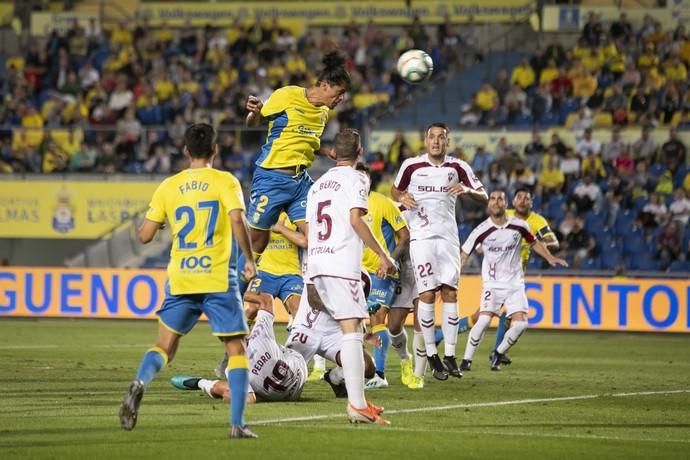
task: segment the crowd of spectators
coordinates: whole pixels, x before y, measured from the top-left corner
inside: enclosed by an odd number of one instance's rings
[[[334,113],[324,136],[326,140],[344,126],[358,125],[365,110],[391,101],[409,89],[394,71],[399,53],[413,47],[430,50],[439,69],[458,65],[463,50],[477,49],[477,30],[472,22],[461,30],[448,21],[431,33],[416,17],[406,29],[383,28],[371,22],[363,26],[353,23],[335,32],[325,29],[310,29],[298,34],[276,22],[234,23],[229,28],[151,26],[146,22],[132,24],[123,22],[105,30],[93,19],[85,28],[76,22],[64,35],[54,30],[45,41],[30,40],[19,55],[6,56],[4,68],[0,69],[0,127],[0,172],[136,172],[165,173],[179,170],[184,165],[180,149],[185,126],[192,122],[209,121],[220,130],[221,155],[216,166],[235,170],[245,181],[251,173],[253,157],[264,134],[259,132],[241,135],[235,128],[244,123],[246,95],[253,94],[265,100],[275,88],[291,84],[307,86],[313,83],[324,53],[337,49],[346,56],[353,83],[348,99]]]
[[[544,126],[562,124],[573,128],[620,126],[635,124],[682,126],[690,127],[690,95],[687,69],[690,64],[690,35],[684,25],[679,25],[672,30],[665,30],[660,22],[647,15],[639,28],[635,29],[623,13],[607,27],[601,21],[594,13],[590,14],[575,47],[566,50],[557,34],[545,48],[539,46],[530,58],[524,58],[510,73],[505,69],[499,71],[494,82],[486,81],[465,106],[460,121],[461,125],[502,126],[508,125],[527,126],[535,123]]]

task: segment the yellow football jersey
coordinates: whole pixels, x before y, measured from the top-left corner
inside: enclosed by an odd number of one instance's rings
[[[156,190],[150,203],[146,218],[154,222],[163,223],[167,221],[173,236],[173,242],[167,271],[171,294],[175,295],[186,294],[226,292],[229,284],[229,268],[232,257],[233,238],[229,212],[237,209],[245,211],[243,195],[239,181],[230,173],[210,168],[186,169],[163,181]]]
[[[268,244],[260,259],[258,269],[273,275],[301,275],[300,248],[281,234],[270,231],[270,239]],[[278,220],[285,218],[285,225],[289,230],[297,231],[297,226],[287,218],[287,214],[282,212]]]
[[[530,212],[530,213],[525,221],[528,225],[531,231],[540,241],[550,235],[555,239],[556,237],[545,218],[536,212]],[[521,260],[522,258],[523,269],[526,269],[527,263],[528,262],[531,250],[531,245],[524,239],[522,239]],[[517,217],[514,210],[512,209],[506,211],[506,215],[510,217]]]
[[[370,227],[375,238],[381,244],[389,255],[394,248],[396,243],[395,238],[395,233],[407,225],[399,209],[392,200],[377,192],[370,192],[368,199],[368,213],[365,218]],[[366,247],[363,253],[362,264],[365,269],[371,273],[376,271],[380,262],[380,258],[370,248]]]
[[[320,147],[320,138],[328,118],[329,108],[326,106],[316,107],[307,100],[305,88],[297,86],[286,86],[275,91],[264,104],[261,111],[261,115],[269,120],[268,133],[266,141],[262,147],[262,152],[256,163],[260,167],[271,169],[301,166],[308,168],[312,163],[316,153]]]

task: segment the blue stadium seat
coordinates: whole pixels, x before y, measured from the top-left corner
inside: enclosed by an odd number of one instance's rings
[[[654,177],[657,182],[658,178],[667,170],[666,166],[660,163],[655,163],[650,167],[649,172],[650,176]]]
[[[542,257],[532,255],[528,261],[527,266],[527,270],[538,270],[543,268],[543,259],[540,258]]]
[[[601,268],[601,261],[599,257],[594,257],[596,258],[587,258],[583,263],[581,266],[581,269],[586,270],[600,270]]]
[[[636,254],[629,259],[628,264],[628,268],[632,270],[639,271],[659,271],[659,263],[647,254],[642,254]]]
[[[626,210],[617,214],[614,226],[614,234],[618,236],[622,236],[626,234],[633,225],[634,219],[634,214],[630,210]]]
[[[471,226],[465,224],[462,224],[458,225],[458,234],[461,242],[464,242],[467,238],[471,232],[472,230]]]
[[[682,245],[682,250],[686,252],[690,252],[690,226],[687,227],[685,231],[683,236]]]
[[[641,211],[646,204],[648,200],[648,198],[644,196],[638,196],[633,202],[633,210],[636,216],[640,211]]]
[[[690,261],[684,261],[676,260],[671,263],[669,270],[671,272],[689,272],[690,274]]]
[[[546,127],[548,127],[560,124],[560,115],[553,112],[547,112],[542,118],[539,122],[539,125]]]
[[[564,101],[561,105],[559,112],[559,120],[560,124],[564,124],[568,116],[579,109],[580,103],[578,99],[574,98],[571,98]]]
[[[687,166],[685,164],[681,164],[675,174],[673,182],[674,182],[674,188],[679,188],[682,186],[684,179],[687,174],[689,170]]]
[[[532,126],[533,122],[532,116],[528,114],[520,114],[515,120],[513,124],[518,127],[523,127]]]
[[[603,269],[611,270],[615,269],[618,265],[622,263],[623,259],[623,255],[622,246],[618,244],[614,243],[608,246],[602,246],[602,256],[600,257],[601,267]]]
[[[629,255],[648,251],[648,246],[644,237],[644,233],[641,228],[635,226],[628,229],[628,231],[622,235],[622,239],[624,254]]]
[[[607,216],[605,211],[601,210],[592,210],[587,213],[585,218],[586,228],[590,229],[603,228],[606,224],[606,220]]]

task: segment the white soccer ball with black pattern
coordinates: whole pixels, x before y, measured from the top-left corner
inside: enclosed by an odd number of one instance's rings
[[[397,70],[402,79],[409,83],[417,84],[427,80],[433,74],[433,61],[427,53],[418,49],[414,49],[404,52],[399,58],[397,64]]]

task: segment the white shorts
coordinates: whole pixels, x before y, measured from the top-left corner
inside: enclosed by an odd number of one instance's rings
[[[460,273],[460,250],[459,246],[440,238],[410,241],[410,254],[413,266],[413,271],[418,293],[436,289],[443,285],[447,285],[457,289]]]
[[[411,262],[409,258],[405,258],[400,267],[400,281],[396,289],[394,298],[391,304],[391,308],[412,309],[414,300],[418,298],[417,288]]]
[[[365,319],[369,317],[366,300],[361,280],[352,280],[343,278],[327,276],[318,276],[312,279],[312,282],[329,315],[336,320],[355,318]]]
[[[335,363],[336,359],[336,354],[340,351],[342,343],[342,332],[339,323],[325,312],[309,307],[306,290],[306,285],[301,299],[299,309],[293,321],[292,328],[287,340],[286,347],[301,354],[307,362],[311,360],[317,354]]]
[[[502,306],[505,308],[506,314],[509,317],[518,312],[528,313],[528,302],[524,288],[487,288],[482,291],[480,303],[480,312],[490,312],[498,315]]]

